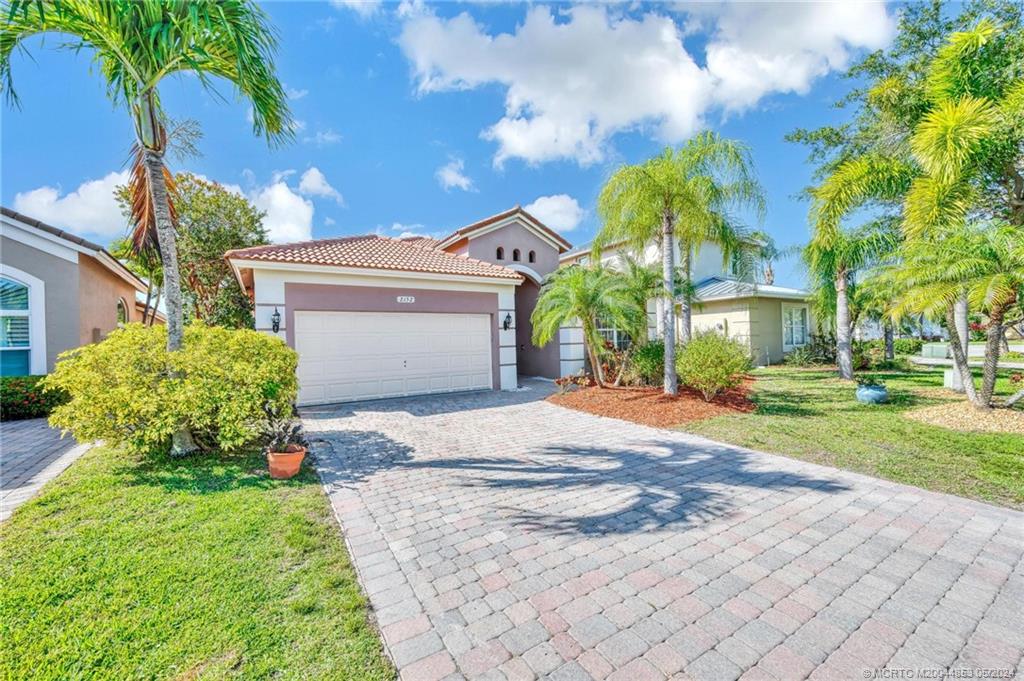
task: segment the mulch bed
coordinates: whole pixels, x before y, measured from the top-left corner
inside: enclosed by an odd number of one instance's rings
[[[969,432],[985,432],[1019,434],[1024,435],[1024,411],[1005,409],[995,409],[988,411],[980,411],[975,409],[965,401],[961,400],[956,402],[912,410],[905,413],[905,417],[924,423],[954,430]]]
[[[588,387],[576,389],[564,394],[553,394],[546,399],[557,405],[598,415],[630,421],[645,425],[664,428],[730,413],[749,413],[757,408],[749,399],[749,388],[752,381],[748,381],[742,386],[719,395],[711,402],[706,402],[697,391],[681,388],[677,397],[665,396],[660,388],[645,388],[631,387],[609,388]]]

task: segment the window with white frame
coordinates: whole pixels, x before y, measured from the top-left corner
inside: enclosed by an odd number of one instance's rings
[[[616,350],[623,350],[628,347],[632,340],[630,336],[624,331],[615,327],[611,322],[601,319],[597,319],[597,331],[606,341],[610,342]]]
[[[0,375],[26,375],[31,373],[31,340],[29,287],[8,277],[0,277]]]
[[[784,337],[783,341],[784,349],[790,349],[806,345],[808,341],[808,310],[806,306],[791,306],[783,305],[783,331]]]

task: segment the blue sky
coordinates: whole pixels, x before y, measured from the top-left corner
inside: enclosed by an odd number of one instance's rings
[[[836,75],[861,52],[887,45],[894,31],[894,9],[876,3],[637,5],[402,4],[280,2],[264,5],[281,37],[277,71],[289,90],[297,126],[295,143],[274,150],[252,134],[247,105],[223,85],[221,100],[203,92],[192,76],[166,82],[160,90],[170,116],[198,120],[204,133],[200,158],[170,161],[174,170],[189,170],[238,189],[268,212],[268,226],[276,240],[364,233],[442,233],[518,204],[531,206],[575,244],[589,240],[599,225],[594,205],[603,182],[619,164],[638,162],[706,127],[748,143],[770,203],[763,226],[783,245],[804,241],[808,206],[795,196],[811,179],[803,149],[782,139],[791,129],[842,120],[830,104],[849,86]],[[121,179],[133,133],[128,113],[111,105],[87,53],[57,52],[58,36],[26,42],[29,55],[15,55],[13,69],[22,109],[2,109],[2,203],[105,244],[124,231],[109,191]],[[802,279],[797,262],[780,264],[777,283],[799,285]]]

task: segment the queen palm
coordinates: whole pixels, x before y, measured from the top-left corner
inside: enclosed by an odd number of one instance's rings
[[[973,220],[995,218],[1018,228],[1024,227],[1024,129],[1024,83],[1021,79],[1024,43],[1018,32],[1005,32],[988,20],[982,20],[971,30],[951,34],[919,81],[900,85],[915,90],[927,105],[913,118],[904,122],[908,128],[904,142],[889,156],[872,152],[844,161],[813,193],[814,240],[825,246],[840,230],[840,220],[866,203],[877,202],[899,206],[903,230],[909,244],[918,240],[938,241]],[[968,305],[965,285],[960,287],[961,295],[949,300],[953,334],[962,342]],[[963,346],[953,353],[956,369],[962,376],[968,372]],[[892,88],[892,82],[885,81],[876,88]],[[887,99],[879,96],[872,101],[883,102]],[[887,116],[884,106],[878,115]]]
[[[180,349],[183,337],[183,318],[172,200],[173,184],[163,159],[167,145],[166,121],[157,87],[168,76],[191,73],[206,90],[213,93],[213,77],[225,79],[251,104],[254,131],[275,142],[291,135],[290,117],[283,88],[274,73],[273,60],[277,40],[264,12],[249,0],[103,0],[13,0],[0,8],[8,19],[0,31],[0,75],[7,100],[18,103],[12,84],[11,54],[25,39],[44,32],[71,35],[75,40],[62,46],[76,50],[89,48],[106,83],[109,96],[131,114],[136,140],[135,164],[131,173],[133,240],[138,251],[157,244],[162,259],[165,288],[168,351]],[[173,452],[182,454],[195,448],[186,430],[174,437]]]
[[[1017,321],[1008,317],[1024,297],[1024,240],[1018,227],[1002,222],[957,229],[938,242],[913,241],[904,248],[902,265],[895,273],[896,280],[904,287],[904,293],[894,312],[945,313],[951,336],[951,348],[955,356],[963,354],[952,318],[952,301],[965,293],[972,306],[985,312],[988,318],[981,390],[976,390],[965,356],[958,357],[957,364],[969,400],[979,408],[986,409],[991,407],[996,378],[1002,336],[1006,325]]]
[[[604,354],[604,339],[598,331],[598,320],[602,319],[624,329],[636,328],[638,324],[635,302],[631,297],[626,279],[607,267],[595,264],[590,266],[574,265],[561,268],[549,275],[543,285],[531,316],[533,345],[542,347],[558,336],[560,328],[578,320],[582,327],[585,348],[598,385],[604,387],[604,377],[601,359]]]
[[[895,249],[897,241],[890,222],[881,220],[857,229],[836,231],[829,240],[812,240],[805,248],[803,256],[810,275],[811,285],[819,317],[834,317],[836,324],[837,363],[840,377],[849,380],[853,379],[852,346],[852,320],[850,306],[850,289],[854,284],[857,274],[876,264]]]
[[[748,148],[741,143],[723,138],[713,132],[702,132],[676,149],[666,148],[663,153],[640,164],[621,166],[607,181],[599,197],[598,208],[604,224],[595,241],[595,251],[613,243],[625,241],[640,253],[653,242],[660,242],[662,265],[661,310],[665,344],[664,392],[673,395],[677,393],[675,366],[675,321],[673,292],[676,273],[675,250],[678,243],[684,282],[681,306],[683,343],[690,338],[692,293],[691,267],[694,254],[705,241],[721,245],[726,264],[742,242],[742,228],[730,214],[733,209],[753,207],[760,215],[764,209],[763,191],[753,176],[752,163]]]

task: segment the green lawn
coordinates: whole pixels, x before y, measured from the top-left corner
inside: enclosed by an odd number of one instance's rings
[[[272,481],[259,454],[146,463],[109,448],[94,448],[3,525],[0,547],[0,668],[4,679],[224,678],[325,679],[384,679],[394,677],[375,630],[368,622],[366,607],[327,501],[314,474],[307,469],[293,481]]]
[[[884,381],[893,400],[888,405],[862,405],[855,401],[853,385],[837,380],[833,371],[773,367],[755,371],[754,400],[759,406],[755,413],[724,416],[688,424],[681,428],[721,441],[850,470],[903,483],[1017,508],[1024,508],[1024,436],[958,432],[913,421],[902,416],[903,411],[957,398],[942,388],[942,370],[889,371],[866,374]],[[1000,378],[996,392],[1007,396],[1011,391],[1008,379]]]

